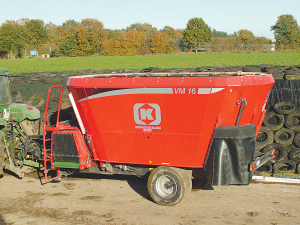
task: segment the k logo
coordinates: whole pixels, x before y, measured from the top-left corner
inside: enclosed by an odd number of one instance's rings
[[[161,122],[161,114],[160,107],[158,104],[152,103],[138,103],[133,106],[134,113],[134,119],[137,125],[159,125]]]

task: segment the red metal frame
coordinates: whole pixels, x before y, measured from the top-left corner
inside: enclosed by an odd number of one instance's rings
[[[272,75],[260,75],[244,76],[228,75],[216,77],[211,76],[169,77],[134,76],[130,77],[106,76],[82,76],[69,78],[67,85],[73,96],[85,129],[89,136],[94,147],[93,156],[95,161],[113,163],[151,165],[157,166],[164,165],[181,167],[202,168],[204,164],[210,141],[216,127],[221,126],[235,126],[236,121],[241,107],[241,100],[246,99],[247,103],[243,108],[242,115],[239,122],[239,126],[254,124],[259,127],[263,118],[265,100],[274,83]]]

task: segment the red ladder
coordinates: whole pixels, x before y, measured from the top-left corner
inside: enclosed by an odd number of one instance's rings
[[[51,136],[53,131],[55,131],[59,130],[59,120],[61,107],[61,103],[63,91],[63,88],[60,86],[52,86],[48,91],[45,113],[43,127],[43,138],[44,158],[44,170],[45,182],[48,182],[55,179],[60,178],[60,169],[55,167],[53,164],[53,159],[52,138]],[[56,123],[55,127],[51,127],[47,125],[47,118],[48,110],[50,95],[51,90],[55,88],[60,88],[60,97],[58,107]],[[48,179],[48,172],[50,172],[51,171],[57,171],[57,176]],[[51,133],[50,137],[46,137],[46,132]]]

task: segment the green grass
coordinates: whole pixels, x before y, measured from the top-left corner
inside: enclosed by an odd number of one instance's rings
[[[141,69],[149,67],[172,68],[192,68],[208,66],[233,66],[256,65],[262,64],[283,65],[296,65],[300,64],[300,53],[296,52],[292,52],[290,53],[243,53],[221,54],[192,54],[170,55],[120,56],[109,56],[62,58],[40,59],[33,58],[31,59],[22,59],[0,60],[0,68],[8,68],[11,74],[22,73],[57,71],[80,70],[90,69],[95,70],[136,69]]]

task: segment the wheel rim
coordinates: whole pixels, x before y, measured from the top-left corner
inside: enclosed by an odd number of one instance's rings
[[[170,198],[174,196],[176,193],[178,188],[177,185],[176,181],[171,177],[166,175],[161,175],[157,180],[156,185],[156,189],[159,195],[160,195],[166,198]]]

